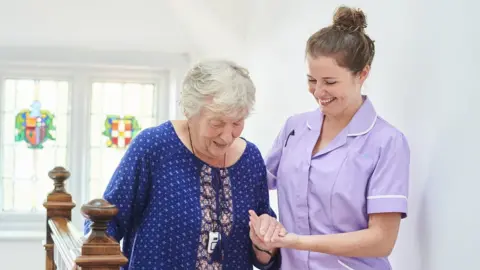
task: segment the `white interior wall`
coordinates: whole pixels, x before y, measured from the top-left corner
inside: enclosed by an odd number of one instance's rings
[[[476,19],[480,3],[472,0],[448,1],[421,0],[387,1],[369,1],[349,0],[340,3],[364,8],[369,24],[367,31],[376,42],[377,51],[371,75],[365,86],[364,92],[370,95],[379,114],[403,131],[409,139],[412,157],[411,172],[410,215],[402,224],[399,238],[391,259],[394,270],[432,270],[477,269],[478,263],[475,244],[480,241],[480,219],[476,214],[479,208],[476,200],[480,186],[480,171],[478,167],[480,144],[476,139],[480,131],[480,107],[476,105],[480,97],[480,88],[477,83],[480,41]],[[335,7],[341,2],[330,0],[324,1],[306,0],[294,2],[283,0],[265,0],[261,1],[250,1],[249,29],[247,35],[249,66],[259,90],[257,109],[247,125],[247,136],[259,144],[262,152],[266,152],[287,116],[316,107],[307,91],[303,56],[305,42],[311,33],[330,23]]]

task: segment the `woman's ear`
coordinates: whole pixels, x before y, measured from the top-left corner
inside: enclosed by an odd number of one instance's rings
[[[370,70],[370,66],[368,65],[364,67],[362,71],[361,70],[358,76],[360,83],[363,84],[364,82],[368,77]]]

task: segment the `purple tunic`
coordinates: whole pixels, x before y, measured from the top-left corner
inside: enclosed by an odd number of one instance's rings
[[[377,115],[369,99],[364,96],[364,102],[351,121],[327,146],[312,157],[312,151],[320,134],[323,116],[320,110],[296,115],[289,118],[277,138],[267,158],[267,171],[270,189],[277,189],[280,220],[288,231],[301,235],[313,235],[332,234],[357,231],[368,228],[368,214],[395,212],[402,213],[402,218],[406,218],[409,175],[410,152],[406,138],[402,133]],[[387,258],[361,258],[341,257],[320,253],[287,249],[282,249],[282,269],[313,269],[317,270],[330,269],[380,270],[392,269]]]

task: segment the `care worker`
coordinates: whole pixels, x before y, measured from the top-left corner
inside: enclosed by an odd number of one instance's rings
[[[280,223],[265,223],[250,210],[251,229],[271,248],[281,248],[282,269],[303,269],[322,270],[331,269],[384,270],[391,269],[388,257],[395,245],[401,219],[407,217],[407,203],[410,155],[408,143],[403,133],[378,115],[370,99],[361,93],[361,88],[369,74],[375,52],[374,41],[364,32],[367,25],[365,15],[361,10],[342,6],[336,10],[332,25],[318,31],[309,38],[306,47],[307,78],[310,92],[319,105],[319,109],[290,117],[283,126],[266,160],[270,189],[277,189]]]

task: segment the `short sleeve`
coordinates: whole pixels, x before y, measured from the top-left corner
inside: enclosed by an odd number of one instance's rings
[[[401,213],[403,218],[407,217],[408,205],[409,175],[410,157],[410,151],[408,143],[404,135],[398,132],[398,134],[390,139],[380,152],[380,156],[375,168],[369,181],[367,200],[367,208],[368,214],[379,213]]]
[[[267,178],[268,182],[268,189],[277,189],[277,174],[282,155],[285,142],[286,134],[286,128],[288,121],[287,121],[278,134],[274,142],[272,147],[268,153],[266,159]]]

